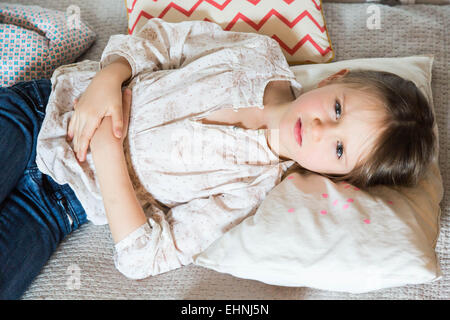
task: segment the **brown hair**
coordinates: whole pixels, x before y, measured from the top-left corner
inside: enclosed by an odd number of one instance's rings
[[[331,179],[334,183],[344,181],[362,189],[377,185],[400,186],[410,187],[415,186],[425,172],[435,152],[436,144],[436,138],[433,131],[434,117],[430,106],[426,98],[413,82],[388,72],[359,70],[350,72],[341,77],[332,80],[327,84],[335,84],[339,83],[354,88],[359,89],[381,101],[384,107],[385,117],[382,123],[382,129],[375,142],[375,146],[364,158],[359,161],[351,172],[343,175],[333,175],[322,173],[316,173]],[[287,170],[283,177],[295,171],[306,173],[314,173],[302,167],[296,163]]]

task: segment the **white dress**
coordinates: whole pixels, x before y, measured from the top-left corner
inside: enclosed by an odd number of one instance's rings
[[[128,84],[132,91],[132,102],[128,134],[124,142],[124,149],[129,173],[138,198],[148,219],[146,223],[115,245],[114,262],[119,271],[129,278],[139,279],[171,270],[192,262],[194,257],[231,228],[255,212],[269,191],[279,183],[282,175],[294,161],[281,161],[267,144],[266,129],[246,129],[229,125],[202,124],[199,120],[215,110],[227,108],[263,107],[264,90],[269,81],[289,80],[296,98],[300,93],[301,88],[275,40],[259,34],[224,31],[215,23],[203,21],[188,21],[172,24],[156,18],[149,20],[137,35],[115,35],[111,37],[102,55],[100,62],[88,61],[62,66],[55,71],[52,77],[52,89],[42,127],[38,137],[36,161],[39,169],[60,184],[68,183],[85,209],[88,219],[95,224],[107,224],[107,219],[91,153],[87,153],[85,162],[79,165],[72,148],[74,143],[66,141],[67,126],[73,111],[73,100],[83,93],[96,73],[119,56],[126,58],[132,67],[132,77]]]

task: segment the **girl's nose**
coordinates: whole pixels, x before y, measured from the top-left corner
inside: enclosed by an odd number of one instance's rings
[[[321,121],[317,118],[316,118],[312,121],[311,130],[312,139],[314,142],[318,142],[322,139],[323,131],[323,125]]]
[[[322,121],[318,118],[315,118],[312,122],[310,130],[311,137],[313,142],[319,142],[323,139],[327,139],[327,140],[332,137],[338,137],[340,134],[339,124],[328,120]]]

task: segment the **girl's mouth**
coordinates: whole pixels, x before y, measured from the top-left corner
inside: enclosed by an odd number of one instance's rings
[[[294,130],[294,135],[296,140],[301,147],[302,143],[301,126],[301,119],[299,118],[295,125]]]

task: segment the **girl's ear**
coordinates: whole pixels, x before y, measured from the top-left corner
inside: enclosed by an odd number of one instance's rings
[[[325,79],[321,80],[318,85],[318,87],[321,87],[327,84],[328,84],[328,82],[346,75],[346,74],[350,72],[350,70],[346,68],[345,69],[341,69],[341,70],[331,75]]]

